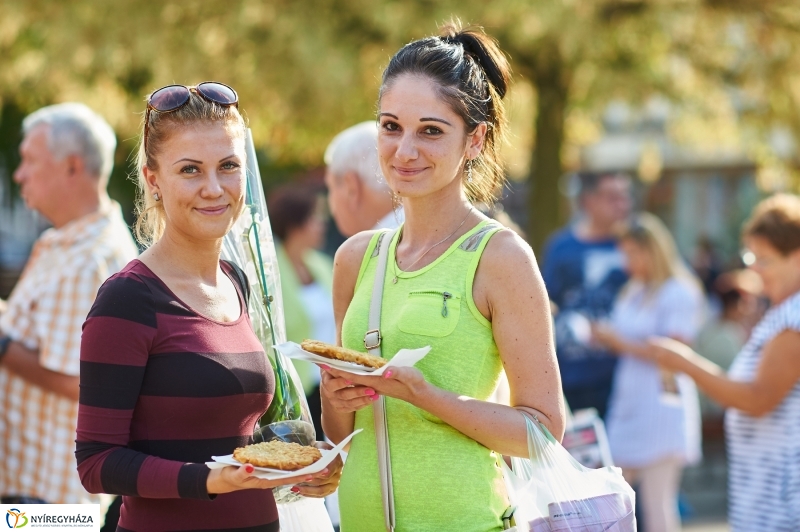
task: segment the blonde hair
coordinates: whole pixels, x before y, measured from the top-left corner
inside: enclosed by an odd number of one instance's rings
[[[141,244],[148,247],[160,239],[163,234],[166,223],[162,201],[156,201],[150,194],[143,171],[145,166],[151,170],[158,170],[157,158],[164,143],[174,131],[194,123],[202,122],[230,124],[241,131],[242,136],[246,134],[246,121],[235,106],[223,106],[207,100],[191,89],[189,101],[178,109],[168,112],[150,111],[146,143],[146,151],[144,135],[146,112],[143,117],[138,151],[136,157],[136,172],[137,194],[135,208],[137,218],[134,227],[134,234]]]
[[[687,266],[678,252],[674,239],[667,228],[660,219],[652,214],[645,212],[637,215],[630,224],[625,227],[619,236],[620,241],[628,240],[634,243],[644,250],[651,260],[652,274],[647,287],[648,294],[653,295],[663,283],[672,278],[676,278],[688,281],[698,289],[702,291],[700,282]],[[630,281],[622,290],[628,290],[631,285]]]

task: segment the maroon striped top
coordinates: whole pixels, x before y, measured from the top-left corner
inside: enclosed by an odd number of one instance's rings
[[[245,490],[214,496],[208,494],[205,484],[210,470],[204,464],[213,455],[231,454],[235,447],[251,443],[254,426],[271,401],[275,387],[274,375],[245,309],[236,321],[223,323],[204,318],[185,304],[144,264],[136,259],[104,283],[83,327],[80,375],[80,396],[76,453],[79,475],[88,492],[124,495],[118,531],[191,531],[195,530],[278,531],[277,511],[271,490]],[[233,265],[222,261],[222,268],[238,288],[242,309],[246,307]]]

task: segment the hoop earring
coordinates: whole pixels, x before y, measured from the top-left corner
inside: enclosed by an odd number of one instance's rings
[[[158,202],[160,201],[160,197],[158,193],[159,192],[155,192],[154,194],[153,192],[153,197],[156,202]]]

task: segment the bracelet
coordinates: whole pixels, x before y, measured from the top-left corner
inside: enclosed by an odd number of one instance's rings
[[[12,340],[11,336],[2,336],[0,339],[0,364],[2,360],[6,353]]]

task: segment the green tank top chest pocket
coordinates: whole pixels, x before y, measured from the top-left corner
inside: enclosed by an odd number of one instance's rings
[[[455,329],[459,320],[461,309],[461,296],[452,291],[431,289],[432,290],[415,290],[409,292],[399,314],[397,321],[398,328],[404,333],[434,337],[444,337],[450,335]]]

